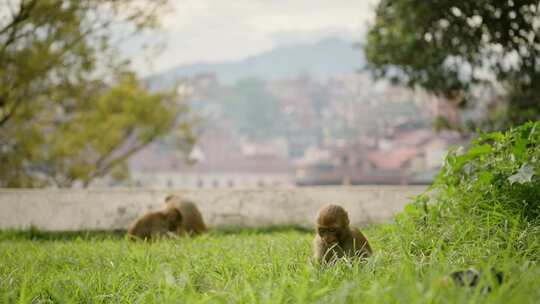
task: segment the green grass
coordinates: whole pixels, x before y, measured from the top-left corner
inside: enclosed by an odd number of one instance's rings
[[[310,262],[312,232],[293,229],[218,231],[198,238],[175,240],[163,240],[152,243],[126,241],[121,233],[80,233],[57,234],[34,232],[0,232],[0,303],[263,303],[513,303],[534,303],[540,300],[540,267],[517,252],[500,252],[490,259],[492,244],[470,242],[469,246],[441,247],[434,238],[429,255],[415,254],[414,245],[406,228],[394,224],[374,226],[364,230],[377,253],[365,263],[348,263],[344,260],[334,267],[320,268]],[[485,295],[480,288],[465,288],[443,283],[442,278],[451,271],[470,266],[481,268],[494,266],[505,273],[505,282]],[[489,277],[482,283],[491,284]]]
[[[246,230],[230,229],[191,239],[165,240],[149,243],[127,241],[121,232],[66,233],[54,234],[32,230],[20,232],[0,232],[0,303],[44,303],[48,302],[83,303],[383,303],[540,303],[540,122],[526,124],[505,133],[494,133],[481,135],[467,151],[451,150],[429,193],[415,198],[396,219],[395,224],[379,225],[364,230],[376,253],[364,263],[342,261],[333,267],[318,267],[310,262],[312,231],[288,228],[277,228],[262,230]],[[484,277],[477,288],[467,288],[444,282],[450,272],[470,267],[482,270],[494,268],[504,274],[504,282],[498,286],[489,275]],[[482,292],[488,284],[492,287],[489,293]]]

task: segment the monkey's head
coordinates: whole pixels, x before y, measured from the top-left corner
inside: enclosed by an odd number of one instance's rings
[[[317,228],[317,233],[324,242],[328,244],[333,244],[339,242],[349,228],[349,220],[347,212],[340,206],[336,205],[327,205],[320,209],[318,213],[316,222]]]
[[[179,206],[182,202],[184,199],[184,198],[178,195],[174,194],[170,194],[168,195],[167,195],[164,201],[165,208],[179,208]]]
[[[164,201],[166,202],[164,203],[170,203],[168,202],[176,201],[180,200],[180,196],[174,194],[170,194],[166,196]]]
[[[168,227],[168,231],[173,231],[177,229],[178,227],[182,225],[183,217],[181,213],[177,208],[174,208],[170,207],[172,208],[168,208],[164,211],[165,213],[165,217]]]

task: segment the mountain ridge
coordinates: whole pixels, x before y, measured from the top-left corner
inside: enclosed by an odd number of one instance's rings
[[[222,83],[231,84],[242,78],[253,77],[268,81],[292,78],[302,73],[306,73],[315,78],[325,79],[333,75],[346,72],[353,72],[363,66],[365,61],[362,50],[354,47],[352,42],[333,37],[321,40],[314,43],[300,43],[283,45],[239,60],[215,62],[201,62],[178,66],[157,74],[150,75],[147,79],[153,88],[169,88],[180,78],[188,77],[203,73],[214,73]]]

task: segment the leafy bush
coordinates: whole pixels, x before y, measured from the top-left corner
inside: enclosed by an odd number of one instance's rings
[[[441,191],[440,195],[451,203],[459,205],[460,207],[478,211],[485,216],[493,216],[495,211],[500,208],[507,210],[510,214],[523,216],[528,221],[537,221],[540,216],[540,122],[531,122],[504,134],[499,132],[484,134],[474,141],[472,146],[465,154],[459,149],[451,151],[447,157],[446,162],[434,185],[435,189]]]
[[[538,253],[540,236],[540,122],[531,122],[503,133],[498,132],[479,135],[468,150],[461,148],[451,150],[446,158],[444,166],[429,191],[415,200],[414,204],[407,207],[405,212],[398,216],[398,226],[402,229],[409,229],[409,239],[403,240],[411,244],[410,252],[415,255],[431,254],[438,249],[452,248],[458,254],[462,253],[472,246],[483,246],[486,256],[493,257],[511,252],[531,256],[540,257]]]

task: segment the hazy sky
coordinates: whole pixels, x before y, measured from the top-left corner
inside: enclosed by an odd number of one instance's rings
[[[205,61],[219,61],[240,59],[272,48],[278,45],[294,42],[304,42],[315,41],[332,35],[353,40],[360,40],[374,14],[373,9],[378,0],[234,0],[172,0],[174,8],[162,19],[163,27],[162,33],[156,33],[130,41],[124,47],[124,52],[133,59],[135,69],[144,75],[168,69],[181,64]],[[154,42],[157,37],[166,42],[165,48],[159,53],[151,52],[141,53],[139,45],[143,41],[158,49],[160,45]],[[152,66],[147,63],[148,57],[153,61]]]

